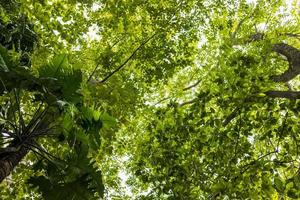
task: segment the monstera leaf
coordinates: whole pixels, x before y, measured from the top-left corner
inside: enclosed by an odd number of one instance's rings
[[[89,145],[92,149],[97,150],[100,145],[100,132],[99,132],[102,127],[102,121],[100,118],[101,113],[97,110],[91,107],[82,107],[81,112],[82,114],[80,126],[83,128],[85,132],[89,137]]]
[[[95,151],[100,147],[100,136],[99,132],[102,126],[102,122],[100,120],[98,111],[91,108],[79,107],[74,106],[82,102],[81,95],[77,92],[80,88],[82,79],[82,75],[80,70],[74,70],[68,63],[67,55],[57,55],[46,65],[39,69],[39,75],[36,80],[42,88],[42,92],[49,104],[55,103],[61,108],[65,108],[62,123],[62,128],[65,137],[72,142],[70,153],[66,155],[66,159],[58,165],[53,160],[48,162],[40,162],[36,164],[35,171],[47,171],[43,175],[31,177],[28,182],[34,187],[38,187],[38,189],[46,200],[75,199],[73,200],[93,199],[97,199],[96,192],[101,198],[103,195],[104,187],[102,181],[102,173],[92,165],[94,164],[89,158],[90,152]],[[87,126],[81,126],[76,120],[77,116],[83,123]],[[75,114],[69,114],[74,112]]]
[[[10,91],[15,88],[17,89],[21,89],[42,94],[42,99],[46,100],[48,104],[61,106],[61,102],[66,102],[75,104],[81,102],[81,95],[77,92],[80,88],[82,80],[82,74],[80,70],[75,70],[69,65],[68,60],[66,55],[58,55],[53,58],[48,64],[39,68],[39,77],[34,76],[30,68],[25,66],[21,66],[19,62],[15,57],[12,52],[10,52],[2,46],[0,45],[0,76],[1,82],[0,87],[0,91],[1,95],[4,91]]]
[[[69,154],[68,159],[63,167],[54,164],[50,162],[46,163],[41,161],[36,164],[34,168],[37,171],[46,170],[46,175],[31,177],[28,181],[33,187],[37,187],[43,196],[45,200],[56,200],[75,199],[73,200],[97,199],[100,197],[103,197],[104,190],[104,186],[102,180],[102,175],[100,170],[96,169],[93,165],[94,163],[87,157],[88,153],[88,147],[83,144],[76,147],[76,151]],[[95,196],[96,191],[98,193],[99,197]]]
[[[41,81],[42,85],[43,85],[47,88],[48,92],[56,96],[60,100],[64,100],[70,103],[79,103],[81,100],[81,95],[77,92],[80,88],[82,80],[82,74],[80,70],[76,70],[72,68],[69,64],[66,54],[62,54],[54,57],[51,62],[44,66],[39,68],[39,77]]]
[[[18,54],[15,52],[7,50],[6,48],[0,45],[0,78],[1,82],[0,87],[0,94],[3,94],[4,91],[8,92],[15,88],[18,89],[22,89],[30,91],[40,91],[42,87],[41,86],[38,82],[37,78],[33,75],[31,71],[28,67],[20,65],[20,61],[18,58]]]
[[[8,72],[8,68],[5,61],[4,60],[1,54],[0,57],[0,70],[6,72]]]
[[[18,64],[15,62],[14,63],[14,59],[7,49],[1,45],[0,46],[0,68],[1,72],[7,72],[9,71],[9,67],[14,67]]]
[[[42,195],[45,200],[63,200],[67,199],[80,200],[88,200],[93,199],[93,194],[89,191],[87,187],[82,187],[87,184],[86,176],[83,176],[79,178],[72,182],[62,183],[63,184],[52,183],[49,179],[44,176],[38,176],[36,177],[31,177],[29,181],[32,185],[37,186]],[[96,199],[95,196],[94,199]]]
[[[101,136],[100,131],[103,125],[100,111],[92,107],[82,106],[81,107],[69,106],[64,112],[61,119],[62,131],[64,138],[69,143],[70,147],[74,147],[74,141],[80,142],[88,146],[90,152],[94,152],[94,153],[98,151],[101,144]]]

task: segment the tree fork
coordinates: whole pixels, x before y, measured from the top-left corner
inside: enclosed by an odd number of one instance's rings
[[[274,51],[286,57],[288,62],[289,62],[289,68],[283,74],[279,75],[273,77],[273,80],[277,82],[286,82],[291,80],[297,76],[299,73],[300,75],[300,50],[297,49],[287,44],[283,43],[278,43],[273,46],[273,51]]]

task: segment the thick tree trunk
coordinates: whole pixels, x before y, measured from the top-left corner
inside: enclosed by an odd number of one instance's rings
[[[29,149],[22,145],[18,148],[12,148],[10,149],[15,149],[15,151],[2,152],[0,155],[0,183],[6,178],[25,156],[29,151]]]

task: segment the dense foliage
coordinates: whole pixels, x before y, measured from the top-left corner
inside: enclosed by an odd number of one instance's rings
[[[5,199],[183,199],[300,199],[299,146],[299,120],[300,96],[298,75],[300,71],[300,1],[262,0],[217,1],[173,0],[130,1],[126,0],[91,1],[87,0],[5,0],[0,3],[0,149],[0,198]]]

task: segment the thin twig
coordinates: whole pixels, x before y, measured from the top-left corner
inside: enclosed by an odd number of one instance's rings
[[[89,82],[96,72],[100,65],[99,59],[97,63],[97,64],[94,69],[90,75],[87,80],[87,82]],[[121,39],[120,37],[111,47],[110,45],[110,49],[111,49],[122,40]],[[111,63],[109,63],[108,67],[109,67]]]
[[[199,79],[197,82],[183,89],[183,91],[186,91],[194,87],[195,87],[201,83],[201,82]],[[171,98],[172,97],[164,97],[164,98],[155,103],[154,106],[155,106],[162,102]],[[182,106],[196,102],[196,99],[193,99],[193,100],[186,102],[183,103],[178,106]]]
[[[246,20],[248,17],[247,15],[246,17],[241,20],[238,24],[237,27],[233,33],[232,32],[231,38],[234,39],[235,39],[237,33],[242,25]]]
[[[0,144],[3,146],[4,145],[12,142],[12,140],[7,140],[9,141],[1,142]]]
[[[66,58],[67,55],[65,53],[63,58],[59,64],[53,76],[54,78],[56,76],[63,63]]]
[[[94,75],[100,65],[100,62],[98,62],[94,69],[87,80],[88,83]]]
[[[5,129],[1,129],[3,130],[1,131],[2,137],[6,136],[3,134],[7,134],[11,137],[9,138],[15,138],[16,134],[15,136],[15,133],[12,132]]]
[[[127,59],[118,67],[112,72],[108,75],[102,80],[97,83],[104,83],[106,81],[112,76],[119,71],[134,57],[138,51],[150,41],[157,33],[155,33],[145,41],[139,45]]]
[[[166,100],[170,99],[172,97],[166,97],[162,99],[155,103],[154,106],[155,106]]]
[[[183,91],[186,91],[194,87],[195,87],[201,83],[201,80],[198,80],[197,82],[183,89]]]
[[[280,139],[281,139],[284,132],[286,128],[286,126],[288,115],[289,114],[287,111],[286,113],[281,126],[281,130],[280,130],[278,139],[277,143],[276,147],[277,145],[277,149],[278,149],[280,141]]]
[[[242,167],[242,168],[246,168],[240,172],[241,175],[245,173],[249,168],[250,170],[250,167],[258,161],[270,155],[278,152],[276,149],[275,151],[269,152],[266,154],[261,156],[255,160],[254,160],[247,164]]]
[[[18,129],[17,128],[14,124],[14,123],[8,120],[5,121],[7,122],[9,126],[11,126],[15,133],[11,132],[13,133],[15,137],[19,137],[17,134]]]
[[[240,134],[242,125],[242,120],[241,113],[239,110],[239,114],[240,118],[239,116],[238,132],[237,138],[235,144],[234,153],[234,157],[232,158],[236,158],[237,154],[237,150],[238,144],[240,138]]]
[[[252,13],[248,16],[246,16],[238,23],[237,27],[233,33],[232,32],[231,38],[234,39],[236,38],[236,35],[237,33],[240,29],[243,24],[247,19],[252,17],[255,13],[255,8]]]
[[[191,100],[190,101],[184,102],[178,105],[181,107],[185,106],[186,105],[192,104],[198,101],[199,99],[200,98],[196,98]]]

